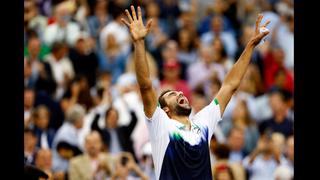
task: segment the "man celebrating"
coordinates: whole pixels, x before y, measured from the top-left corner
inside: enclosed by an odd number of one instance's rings
[[[149,72],[144,40],[150,29],[152,21],[150,19],[144,27],[142,19],[141,10],[138,6],[138,17],[136,14],[134,7],[131,6],[132,16],[126,9],[127,20],[122,19],[122,22],[128,26],[133,42],[135,52],[134,61],[136,71],[136,75],[142,97],[147,126],[148,126],[152,148],[152,155],[155,165],[156,175],[157,179],[163,179],[167,180],[174,179],[208,179],[212,180],[209,152],[209,142],[216,125],[222,116],[226,106],[233,94],[237,89],[243,77],[250,62],[251,56],[255,47],[270,31],[260,32],[260,28],[265,28],[270,21],[260,27],[260,23],[263,17],[259,15],[256,21],[255,33],[248,43],[242,54],[225,78],[221,88],[212,102],[200,111],[190,119],[191,107],[187,98],[180,92],[169,90],[162,92],[157,101],[157,96],[155,91],[152,86]]]

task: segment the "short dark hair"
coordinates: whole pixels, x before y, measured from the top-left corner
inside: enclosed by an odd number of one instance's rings
[[[45,172],[38,168],[32,165],[25,165],[24,168],[24,179],[29,180],[36,180],[40,178],[43,178],[48,179],[49,177]]]
[[[167,104],[164,98],[163,99],[163,95],[167,93],[168,92],[172,91],[174,90],[168,89],[163,91],[162,91],[158,99],[158,102],[160,106],[160,108],[162,108],[166,106],[167,106]]]

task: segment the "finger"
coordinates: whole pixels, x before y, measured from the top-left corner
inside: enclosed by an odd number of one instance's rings
[[[128,10],[126,8],[125,12],[128,18],[130,23],[134,22],[133,21],[133,20]]]
[[[140,6],[138,6],[138,20],[142,21],[142,15]]]
[[[259,29],[260,25],[259,27],[262,17],[263,19],[263,15],[261,14],[259,14],[256,20],[255,33],[258,34],[259,33]]]
[[[137,20],[137,18],[134,6],[132,5],[131,4],[131,9],[132,15],[134,20]]]
[[[151,30],[152,20],[151,18],[150,21],[149,19],[146,25],[146,28],[148,32]]]
[[[121,21],[129,27],[130,27],[130,25],[125,19],[121,18]]]
[[[261,27],[265,27],[272,21],[269,20]]]

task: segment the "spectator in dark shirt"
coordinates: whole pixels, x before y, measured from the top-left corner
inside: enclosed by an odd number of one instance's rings
[[[288,108],[286,103],[285,102],[285,97],[284,93],[280,90],[276,89],[274,89],[270,91],[269,99],[271,108],[273,112],[273,117],[262,122],[259,126],[259,128],[260,134],[264,134],[266,131],[277,132],[281,133],[287,137],[293,134],[293,121],[291,118],[287,116],[288,112]]]

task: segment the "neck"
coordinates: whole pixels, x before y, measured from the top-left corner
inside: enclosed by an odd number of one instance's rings
[[[98,155],[100,154],[88,154],[90,159],[93,160],[94,160],[98,159]]]
[[[191,125],[191,123],[188,117],[189,116],[179,116],[175,115],[170,117],[172,118],[170,119],[173,119],[187,126],[188,129],[190,129]]]

